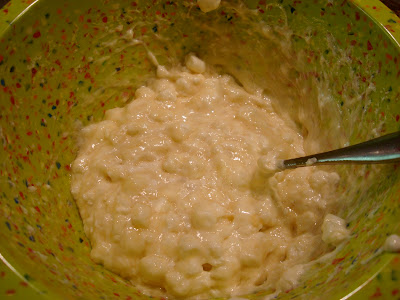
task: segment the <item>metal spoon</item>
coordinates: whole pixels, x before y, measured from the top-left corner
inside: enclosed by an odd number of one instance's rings
[[[282,170],[287,169],[291,169],[299,167],[334,164],[367,164],[390,163],[400,162],[400,131],[389,134],[361,143],[331,151],[303,157],[285,160],[281,161],[278,168]]]

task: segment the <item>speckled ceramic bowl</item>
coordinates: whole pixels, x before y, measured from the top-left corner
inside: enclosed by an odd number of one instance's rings
[[[322,0],[308,1],[245,1],[254,12],[245,18],[223,1],[219,10],[206,14],[201,13],[193,1],[68,0],[62,1],[38,0],[12,0],[0,13],[0,251],[3,262],[0,269],[0,298],[6,295],[24,299],[62,299],[148,299],[142,293],[118,276],[93,263],[89,257],[90,245],[84,234],[79,214],[69,190],[70,164],[76,153],[74,134],[78,122],[85,124],[101,120],[105,109],[123,105],[133,95],[135,88],[155,71],[147,55],[150,50],[162,64],[168,64],[192,51],[206,54],[215,37],[211,29],[202,31],[188,20],[193,17],[205,24],[217,24],[226,28],[226,40],[233,45],[240,45],[232,56],[236,68],[246,68],[257,78],[269,75],[263,65],[257,65],[257,55],[244,58],[245,49],[266,50],[265,37],[249,25],[258,23],[270,28],[274,46],[285,38],[293,47],[285,55],[292,58],[296,67],[296,77],[311,83],[325,82],[332,102],[340,109],[343,125],[336,139],[327,148],[361,141],[399,129],[400,109],[399,83],[400,69],[400,32],[399,19],[377,0],[331,1]],[[354,185],[340,187],[347,202],[345,213],[352,238],[329,259],[313,266],[298,288],[279,295],[278,299],[290,299],[298,297],[336,299],[352,293],[385,266],[396,255],[379,252],[387,235],[400,232],[400,172],[392,165],[380,167],[349,167],[337,169],[344,177],[351,178]],[[143,41],[142,47],[133,47],[123,39],[111,45],[112,40],[126,33],[131,28],[131,36]],[[328,117],[324,123],[327,130],[333,129],[334,125]],[[265,295],[268,291],[243,297],[255,299]],[[382,283],[382,288],[391,288],[390,283]]]

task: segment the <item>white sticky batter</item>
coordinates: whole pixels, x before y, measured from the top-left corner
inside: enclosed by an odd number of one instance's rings
[[[84,128],[80,135],[80,149],[72,170],[72,192],[77,202],[83,221],[85,231],[92,244],[91,256],[94,261],[131,280],[134,285],[150,294],[189,298],[202,298],[250,293],[258,289],[288,290],[296,284],[305,264],[331,249],[325,242],[336,244],[344,233],[339,225],[339,239],[334,224],[340,223],[337,218],[330,222],[323,219],[329,213],[335,213],[337,198],[335,191],[339,178],[337,174],[310,167],[281,172],[267,177],[257,164],[260,157],[286,158],[304,155],[303,140],[296,127],[275,112],[269,99],[261,93],[249,94],[231,76],[214,73],[203,61],[192,55],[186,59],[186,66],[169,70],[159,65],[157,72],[158,76],[137,90],[135,99],[124,107],[107,111],[103,121]],[[328,229],[321,231],[322,222]]]
[[[202,11],[205,12],[209,12],[218,8],[220,4],[221,0],[197,0],[197,3]]]
[[[389,252],[400,253],[400,238],[398,235],[392,234],[386,238],[383,248],[384,250]]]

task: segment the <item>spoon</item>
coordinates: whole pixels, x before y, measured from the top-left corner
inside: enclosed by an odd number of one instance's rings
[[[400,162],[400,131],[392,133],[365,142],[335,150],[321,153],[293,159],[283,160],[280,162],[278,168],[282,170],[287,169],[291,169],[299,167],[334,164],[368,164],[391,163]]]

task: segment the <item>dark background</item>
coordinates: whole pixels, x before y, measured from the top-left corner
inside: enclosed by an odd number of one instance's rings
[[[391,9],[400,17],[400,0],[381,0],[381,2],[382,2]]]
[[[9,0],[0,0],[0,7],[4,6],[8,1],[9,3]]]
[[[381,0],[381,2],[382,2],[391,9],[400,17],[400,0]],[[0,8],[10,1],[11,0],[0,0]]]

